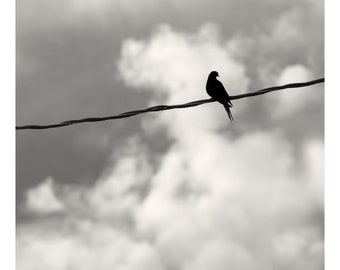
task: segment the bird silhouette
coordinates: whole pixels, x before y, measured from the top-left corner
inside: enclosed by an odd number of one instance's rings
[[[206,90],[208,94],[210,97],[224,105],[224,107],[227,112],[229,118],[232,123],[234,121],[230,108],[233,106],[230,100],[230,96],[229,95],[225,89],[222,83],[216,78],[219,77],[219,76],[217,71],[213,71],[209,74],[208,79],[206,85]]]

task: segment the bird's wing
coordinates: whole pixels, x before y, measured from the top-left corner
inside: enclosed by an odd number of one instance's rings
[[[222,83],[218,80],[216,80],[216,86],[218,90],[222,92],[223,91],[225,91],[225,89]]]
[[[229,99],[229,95],[223,85],[220,81],[216,80],[216,87],[220,95],[225,97],[225,98]]]

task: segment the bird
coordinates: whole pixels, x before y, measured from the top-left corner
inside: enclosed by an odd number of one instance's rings
[[[206,90],[207,94],[215,100],[224,105],[225,110],[226,110],[231,123],[234,121],[233,116],[230,109],[233,105],[230,100],[230,97],[223,85],[217,78],[219,75],[217,71],[213,71],[209,74],[206,85]]]

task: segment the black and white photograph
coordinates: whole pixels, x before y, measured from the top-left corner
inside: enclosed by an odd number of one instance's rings
[[[91,0],[16,0],[15,15],[15,195],[15,261],[17,270],[324,270],[324,153],[325,93],[324,0],[318,0]]]

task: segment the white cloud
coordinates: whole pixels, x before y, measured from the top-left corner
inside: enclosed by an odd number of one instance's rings
[[[306,177],[306,183],[300,182],[301,172],[305,176],[310,170],[306,168],[295,170],[297,160],[292,151],[292,147],[280,131],[267,131],[241,135],[236,139],[231,139],[230,134],[218,134],[218,129],[227,124],[223,116],[216,113],[214,106],[207,106],[191,112],[180,111],[160,114],[147,123],[152,126],[163,125],[169,132],[175,142],[164,157],[159,169],[152,179],[152,189],[137,212],[136,218],[138,231],[154,240],[168,268],[184,269],[193,267],[205,269],[208,265],[217,269],[224,269],[226,264],[247,269],[261,269],[276,265],[287,267],[289,262],[298,261],[292,269],[299,269],[299,263],[310,261],[307,268],[317,269],[322,261],[322,248],[315,253],[297,248],[292,256],[281,260],[280,248],[275,245],[277,237],[287,233],[298,235],[295,230],[299,227],[302,233],[312,231],[313,237],[300,240],[305,246],[314,245],[320,247],[322,239],[317,225],[309,223],[308,216],[315,212],[314,191],[305,188],[311,180]],[[192,83],[200,79],[203,86],[205,67],[209,70],[213,69],[205,59],[222,59],[221,68],[244,71],[242,64],[233,59],[218,34],[218,30],[209,40],[209,56],[205,55],[205,45],[207,40],[201,38],[202,29],[195,35],[177,34],[169,28],[163,28],[148,41],[130,41],[124,44],[121,70],[123,77],[127,83],[142,90],[152,89],[157,97],[160,91],[166,92],[163,97],[167,103],[172,103],[187,96],[192,99],[200,86]],[[220,72],[229,76],[228,81],[244,82],[246,87],[247,78],[243,72],[227,72]],[[309,166],[313,166],[315,160],[305,158]],[[282,76],[282,81],[289,79],[290,71]],[[196,63],[189,70],[185,69],[192,62]],[[322,149],[321,143],[317,142],[315,148]],[[316,177],[316,182],[321,183],[323,178]],[[189,43],[196,38],[195,44]],[[317,260],[309,260],[317,256]],[[225,249],[231,251],[226,254]]]
[[[303,29],[305,26],[303,22],[303,18],[302,10],[298,9],[293,9],[283,14],[276,22],[269,36],[268,35],[269,40],[267,40],[268,44],[275,47],[284,47],[292,49],[296,46],[304,43]]]
[[[53,179],[49,177],[43,182],[36,187],[28,190],[26,196],[26,200],[27,208],[31,211],[39,213],[50,213],[62,211],[64,207],[61,201],[56,197],[53,186]]]
[[[316,203],[321,209],[323,208],[324,194],[324,180],[323,182],[324,176],[324,145],[318,141],[314,140],[310,140],[305,143],[304,148],[304,159],[306,168],[305,169],[306,173],[305,177],[307,182],[316,201]]]
[[[156,131],[160,128],[166,129],[173,142],[154,168],[148,160],[148,151],[140,140],[128,141],[105,174],[91,187],[76,191],[66,189],[61,199],[72,215],[58,221],[57,225],[33,226],[23,226],[19,229],[17,239],[17,251],[18,269],[195,269],[225,269],[226,265],[233,269],[321,269],[323,259],[323,240],[321,224],[312,219],[320,213],[323,203],[319,188],[322,184],[322,144],[319,140],[306,141],[302,148],[294,149],[281,130],[264,130],[260,132],[242,132],[235,138],[230,134],[231,127],[223,110],[218,104],[210,104],[193,109],[164,112],[149,117],[144,123],[145,132],[150,129]],[[149,91],[153,96],[152,102],[179,103],[205,97],[205,82],[207,74],[212,70],[218,69],[226,86],[236,89],[246,89],[249,82],[244,65],[233,57],[235,51],[230,52],[229,40],[223,40],[214,24],[206,24],[196,33],[177,32],[165,25],[155,30],[150,39],[144,40],[128,39],[123,45],[119,67],[124,82],[140,91]],[[296,76],[307,76],[308,71],[302,67],[294,67],[286,70],[280,78],[282,82]],[[241,105],[239,110],[248,110]],[[220,131],[226,127],[227,132]]]
[[[17,269],[34,270],[46,269],[57,270],[73,269],[74,270],[91,270],[96,269],[107,270],[111,269],[124,270],[135,270],[139,269],[162,270],[162,266],[155,249],[147,242],[132,239],[120,232],[115,230],[110,226],[104,224],[87,222],[79,220],[73,227],[72,231],[65,231],[65,227],[61,226],[55,230],[44,229],[43,232],[26,228],[19,228],[17,235]]]
[[[145,189],[151,175],[151,167],[141,149],[137,145],[138,142],[133,141],[128,154],[123,154],[117,159],[114,168],[105,173],[104,177],[98,180],[87,198],[89,206],[93,211],[97,217],[102,218],[111,219],[115,221],[125,222],[132,218],[134,211],[138,206],[142,195],[137,191],[140,190]]]
[[[192,34],[177,32],[172,29],[167,25],[163,25],[157,28],[149,41],[140,41],[132,39],[127,40],[123,45],[122,54],[122,58],[119,64],[119,68],[124,80],[131,86],[146,87],[158,85],[157,90],[163,94],[166,93],[172,99],[201,97],[205,95],[205,84],[207,76],[211,70],[218,70],[223,80],[236,89],[243,89],[247,87],[248,83],[248,79],[245,75],[245,67],[232,58],[226,48],[226,42],[221,39],[218,29],[216,25],[207,23],[201,27],[197,33]]]
[[[52,226],[26,227],[18,227],[17,246],[18,269],[68,269],[123,269],[207,269],[224,269],[226,264],[245,269],[262,269],[272,265],[285,267],[294,262],[290,269],[298,269],[301,264],[309,269],[318,269],[322,255],[322,238],[318,231],[318,225],[308,220],[308,216],[313,213],[316,190],[306,188],[309,184],[309,177],[305,178],[308,183],[300,182],[298,174],[292,173],[293,157],[289,145],[279,134],[262,134],[245,135],[235,141],[215,135],[211,140],[198,139],[199,148],[177,143],[169,150],[155,174],[149,176],[150,191],[146,198],[140,198],[139,181],[149,174],[148,166],[135,166],[145,158],[141,148],[136,152],[131,151],[123,157],[105,177],[94,186],[82,192],[82,200],[78,201],[87,213],[81,218],[77,217],[77,213],[73,212],[71,220],[59,221]],[[307,169],[313,165],[314,152],[322,149],[318,142],[307,144],[304,162]],[[116,221],[124,220],[122,213],[129,214],[134,225],[118,226]],[[62,198],[67,206],[69,197],[78,197],[71,191]]]
[[[268,106],[271,112],[271,116],[275,119],[286,117],[290,117],[308,105],[315,104],[319,101],[323,93],[319,89],[315,89],[308,87],[310,88],[297,88],[289,90],[276,92],[266,96],[267,101],[269,105]],[[309,81],[314,79],[312,72],[302,65],[293,65],[285,68],[278,77],[276,85],[282,85],[297,82],[304,82]]]
[[[177,104],[210,97],[205,92],[205,85],[208,74],[213,70],[217,70],[221,77],[220,79],[224,84],[230,95],[246,91],[250,80],[245,74],[246,70],[244,65],[234,59],[227,49],[229,43],[221,39],[217,26],[213,24],[204,24],[197,33],[191,34],[173,31],[168,25],[163,25],[155,30],[150,40],[140,41],[131,39],[124,42],[122,50],[122,57],[119,63],[119,69],[125,82],[140,91],[152,90],[156,97],[153,103],[166,102],[170,104]],[[205,130],[216,130],[224,126],[228,120],[223,107],[210,104],[196,109],[192,109],[185,111],[173,111],[169,114],[162,114],[160,121],[165,123],[167,127],[173,124],[176,128],[171,127],[167,130],[176,137],[185,138],[189,141],[201,133],[195,128],[204,126]],[[235,109],[235,114],[247,108],[241,102]]]

